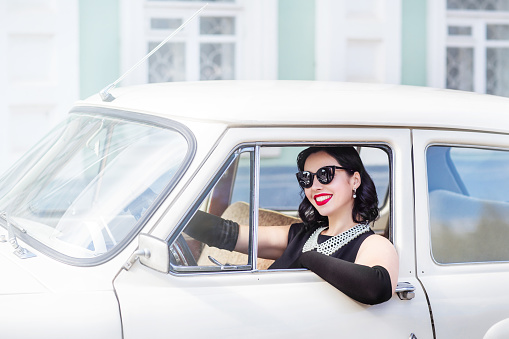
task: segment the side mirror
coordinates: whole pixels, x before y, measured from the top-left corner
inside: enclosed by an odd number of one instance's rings
[[[125,270],[129,270],[135,261],[139,259],[141,264],[148,267],[163,273],[168,273],[170,266],[170,257],[169,248],[167,242],[163,240],[147,234],[140,234],[138,238],[139,249],[133,253],[128,261],[124,265]]]

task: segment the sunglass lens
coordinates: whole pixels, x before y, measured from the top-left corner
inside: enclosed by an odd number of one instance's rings
[[[312,186],[312,175],[311,173],[307,171],[302,171],[304,172],[298,172],[297,174],[297,178],[299,183],[301,187],[306,188],[308,188]]]
[[[316,174],[318,181],[323,184],[328,184],[332,181],[333,177],[333,169],[329,167],[323,167],[319,169]]]

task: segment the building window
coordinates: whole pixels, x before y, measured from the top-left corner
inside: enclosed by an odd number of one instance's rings
[[[464,90],[503,96],[509,96],[509,0],[447,0],[443,3],[446,13],[445,26],[446,24],[444,54],[441,62],[445,62],[444,68],[432,64],[432,68],[445,70],[442,80],[432,85],[446,86],[446,88]]]
[[[191,17],[207,2],[208,6],[139,67],[132,71],[122,82],[123,86],[144,84],[150,82],[195,81],[204,80],[272,80],[277,78],[277,54],[278,0],[249,1],[245,0],[218,0],[214,1],[182,0],[130,0],[121,2],[121,73],[127,71]]]
[[[231,80],[237,77],[239,37],[238,23],[244,8],[235,0],[224,1],[213,1],[207,10],[201,13],[200,16],[189,22],[183,30],[151,56],[148,61],[148,82],[184,81],[189,80]],[[205,4],[204,2],[196,1],[182,1],[150,0],[145,3],[148,26],[146,37],[147,54]]]

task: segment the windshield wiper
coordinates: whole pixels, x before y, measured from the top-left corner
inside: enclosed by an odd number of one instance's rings
[[[13,226],[23,233],[26,233],[26,230],[18,225],[12,222],[8,216],[6,211],[2,211],[0,214],[0,218],[6,222],[6,228],[8,233],[7,236],[3,235],[0,236],[0,242],[9,242],[13,246],[14,250],[13,254],[16,254],[19,258],[24,259],[28,258],[35,257],[35,254],[26,249],[22,247],[18,244],[17,239],[14,233]]]

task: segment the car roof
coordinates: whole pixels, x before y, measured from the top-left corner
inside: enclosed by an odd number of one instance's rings
[[[437,128],[499,132],[504,133],[509,132],[509,98],[458,91],[421,87],[395,85],[308,81],[211,81],[162,83],[116,88],[109,92],[116,98],[110,102],[103,102],[97,94],[76,105],[98,106],[138,112],[182,121],[187,119],[226,123],[230,126],[326,126],[333,125]]]

